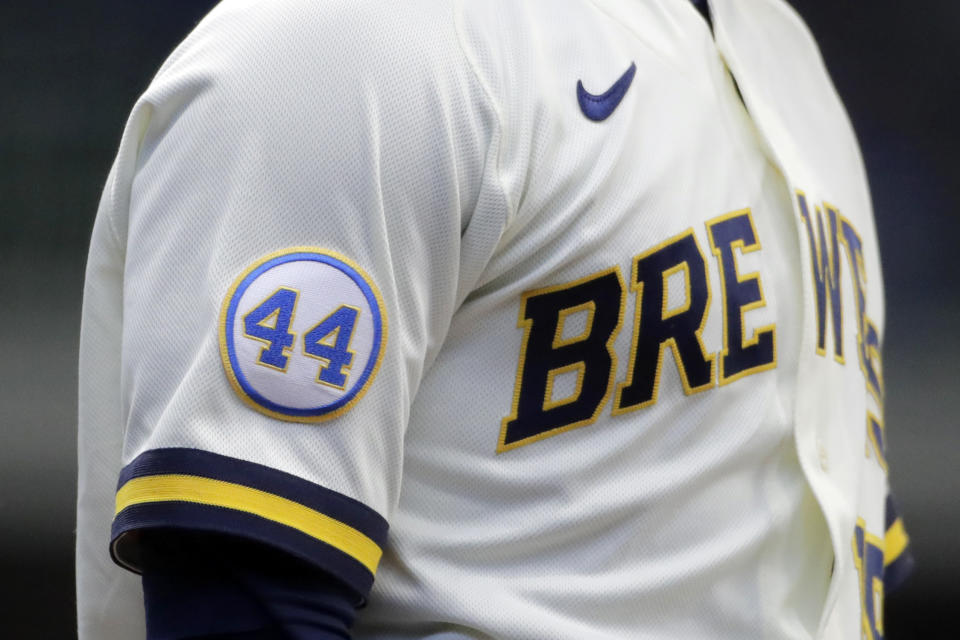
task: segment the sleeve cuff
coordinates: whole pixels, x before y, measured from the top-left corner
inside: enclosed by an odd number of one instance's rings
[[[111,557],[121,566],[139,573],[138,551],[134,532],[144,529],[164,527],[218,532],[256,540],[280,549],[320,567],[345,583],[365,597],[371,588],[386,539],[388,524],[378,513],[358,501],[293,475],[255,463],[195,449],[169,448],[150,450],[140,455],[121,471],[116,498],[116,513],[111,532]]]

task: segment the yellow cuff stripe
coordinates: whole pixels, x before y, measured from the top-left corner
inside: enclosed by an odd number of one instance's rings
[[[131,479],[118,490],[116,497],[116,514],[131,506],[145,503],[175,501],[196,503],[242,511],[288,526],[338,549],[362,563],[374,575],[383,550],[372,540],[361,532],[340,521],[291,500],[245,486],[213,479],[188,475],[154,475]]]
[[[902,519],[898,518],[888,529],[885,535],[884,544],[884,567],[888,566],[896,560],[901,555],[908,545],[909,540],[904,527]]]

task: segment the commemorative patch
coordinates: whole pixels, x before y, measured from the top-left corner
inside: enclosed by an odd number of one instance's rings
[[[220,351],[226,374],[234,390],[249,406],[271,417],[298,422],[316,422],[342,415],[360,399],[375,377],[383,356],[387,335],[387,319],[382,299],[373,281],[359,266],[341,255],[320,248],[296,247],[265,256],[249,267],[235,281],[225,297],[220,316]]]

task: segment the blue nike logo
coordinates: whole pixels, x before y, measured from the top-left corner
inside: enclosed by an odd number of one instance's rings
[[[578,80],[577,87],[577,96],[580,108],[583,113],[588,119],[598,122],[602,121],[609,117],[621,102],[634,77],[636,69],[636,63],[632,63],[625,73],[604,93],[597,95],[592,94],[585,90],[582,81]]]

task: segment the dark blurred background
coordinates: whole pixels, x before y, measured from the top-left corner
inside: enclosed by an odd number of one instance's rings
[[[214,3],[208,0],[169,0],[151,3],[104,0],[57,4],[42,1],[0,4],[0,301],[6,307],[0,333],[0,635],[10,638],[74,638],[73,554],[77,340],[86,246],[99,197],[129,109],[168,53]],[[960,4],[952,0],[876,0],[872,2],[792,0],[819,40],[824,57],[858,132],[871,182],[887,287],[887,332],[883,358],[888,392],[886,418],[892,477],[911,536],[919,567],[908,585],[888,598],[886,637],[896,640],[958,637],[956,618],[960,602],[960,437],[958,430],[960,366],[960,267],[957,146],[960,136]]]

